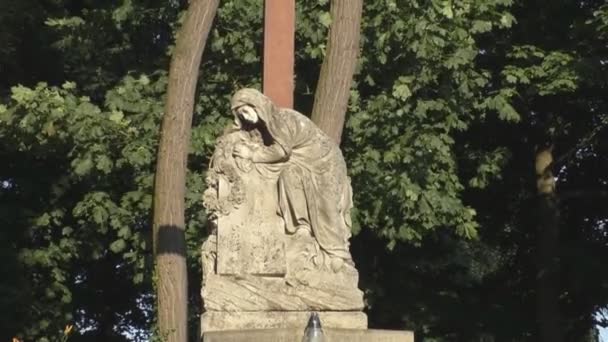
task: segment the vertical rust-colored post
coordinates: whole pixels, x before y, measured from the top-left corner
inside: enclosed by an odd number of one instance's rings
[[[265,0],[264,25],[264,44],[263,67],[263,90],[264,94],[274,101],[279,107],[292,108],[293,104],[294,82],[295,14],[295,0]]]

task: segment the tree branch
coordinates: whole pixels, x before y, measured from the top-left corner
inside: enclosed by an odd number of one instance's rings
[[[557,158],[553,165],[557,168],[565,165],[574,154],[582,148],[592,142],[593,139],[597,136],[600,131],[608,125],[608,118],[605,118],[602,122],[591,131],[588,135],[584,137],[573,147]]]

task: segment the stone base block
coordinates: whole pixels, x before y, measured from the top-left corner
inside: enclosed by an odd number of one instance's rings
[[[360,311],[364,308],[363,293],[356,287],[356,283],[352,283],[348,286],[340,286],[343,282],[337,282],[310,284],[288,284],[285,278],[275,277],[260,277],[246,276],[242,277],[220,276],[211,274],[206,277],[201,294],[204,299],[204,306],[207,311],[226,312],[252,312],[275,311],[297,312],[316,311]],[[319,274],[310,274],[308,279],[320,278]]]
[[[306,311],[298,312],[283,312],[273,311],[251,312],[229,312],[207,311],[201,316],[201,329],[203,333],[216,331],[237,330],[264,329],[279,329],[292,328],[298,331],[303,331],[307,323],[311,313]],[[367,329],[367,316],[362,312],[318,312],[323,328],[357,329]]]
[[[301,342],[303,337],[303,329],[292,328],[290,329],[271,329],[253,330],[206,332],[203,336],[203,342]],[[414,333],[407,331],[372,330],[356,329],[339,329],[323,328],[327,341],[334,342],[414,342]]]

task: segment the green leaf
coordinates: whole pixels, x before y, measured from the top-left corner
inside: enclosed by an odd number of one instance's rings
[[[74,17],[60,18],[50,18],[45,21],[45,25],[52,27],[68,27],[72,28],[80,26],[85,24],[85,22],[81,17],[73,16]]]
[[[29,88],[20,85],[11,88],[11,98],[17,102],[22,104],[25,103],[32,101],[36,95],[35,91]]]
[[[66,90],[72,90],[76,88],[76,84],[75,82],[71,82],[67,81],[62,84],[62,88]]]
[[[43,133],[50,137],[55,135],[56,131],[54,124],[52,121],[50,121],[46,123],[43,128]]]
[[[123,111],[113,110],[109,117],[110,121],[117,123],[120,123],[124,117]]]
[[[442,14],[448,18],[451,19],[454,17],[454,13],[450,2],[446,2],[446,4],[441,10],[441,14]]]
[[[403,84],[398,84],[394,86],[393,91],[393,96],[401,100],[405,100],[409,98],[412,94],[412,93],[408,85],[401,83]]]
[[[93,207],[92,213],[93,221],[98,224],[103,224],[107,220],[108,216],[106,209],[101,206],[97,205]]]
[[[515,18],[510,13],[506,13],[502,15],[500,21],[501,25],[506,28],[510,28],[515,20]]]
[[[98,170],[102,171],[107,174],[108,174],[112,171],[113,163],[111,159],[107,156],[105,155],[101,155],[97,157],[96,162],[97,160],[96,166]]]
[[[331,25],[332,21],[331,14],[328,12],[322,12],[319,16],[319,20],[322,25],[326,27],[328,27]]]
[[[475,20],[473,23],[472,31],[476,33],[482,33],[490,31],[492,28],[492,22],[483,20]]]
[[[110,244],[110,250],[115,253],[117,253],[117,254],[121,252],[126,248],[126,244],[125,240],[121,239],[117,239],[119,240],[116,240]]]
[[[121,24],[121,23],[127,19],[129,15],[133,10],[132,0],[123,0],[123,4],[121,6],[114,10],[112,17],[118,26],[119,28]]]
[[[51,216],[47,213],[45,213],[39,217],[36,221],[36,225],[39,226],[48,226],[50,223]]]
[[[499,117],[503,120],[513,122],[517,122],[519,121],[521,117],[520,116],[517,112],[510,104],[505,101],[504,102],[500,102],[500,104],[498,107]]]
[[[84,158],[86,159],[75,160],[73,164],[74,170],[75,173],[80,176],[84,176],[90,172],[93,166],[93,161],[88,157]]]
[[[119,230],[117,234],[119,237],[124,238],[129,238],[131,235],[131,231],[129,227],[125,226],[120,229]]]
[[[144,278],[144,274],[142,273],[136,273],[133,278],[133,282],[136,284],[139,284],[143,282]]]

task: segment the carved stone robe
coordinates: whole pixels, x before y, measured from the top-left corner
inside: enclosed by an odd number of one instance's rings
[[[295,233],[301,230],[310,231],[316,240],[320,248],[319,256],[337,257],[347,261],[352,260],[348,249],[351,232],[350,211],[352,207],[352,192],[344,159],[338,146],[307,117],[290,109],[278,108],[264,95],[253,89],[242,89],[235,94],[232,100],[232,109],[245,105],[253,106],[261,121],[256,124],[268,133],[270,139],[259,149],[255,153],[270,155],[274,154],[278,157],[269,162],[272,158],[266,158],[267,162],[254,162],[253,165],[261,175],[271,177],[278,174],[278,211],[285,224],[285,230],[289,233]],[[234,129],[242,129],[246,126],[237,115]],[[324,261],[315,259],[317,263]]]

